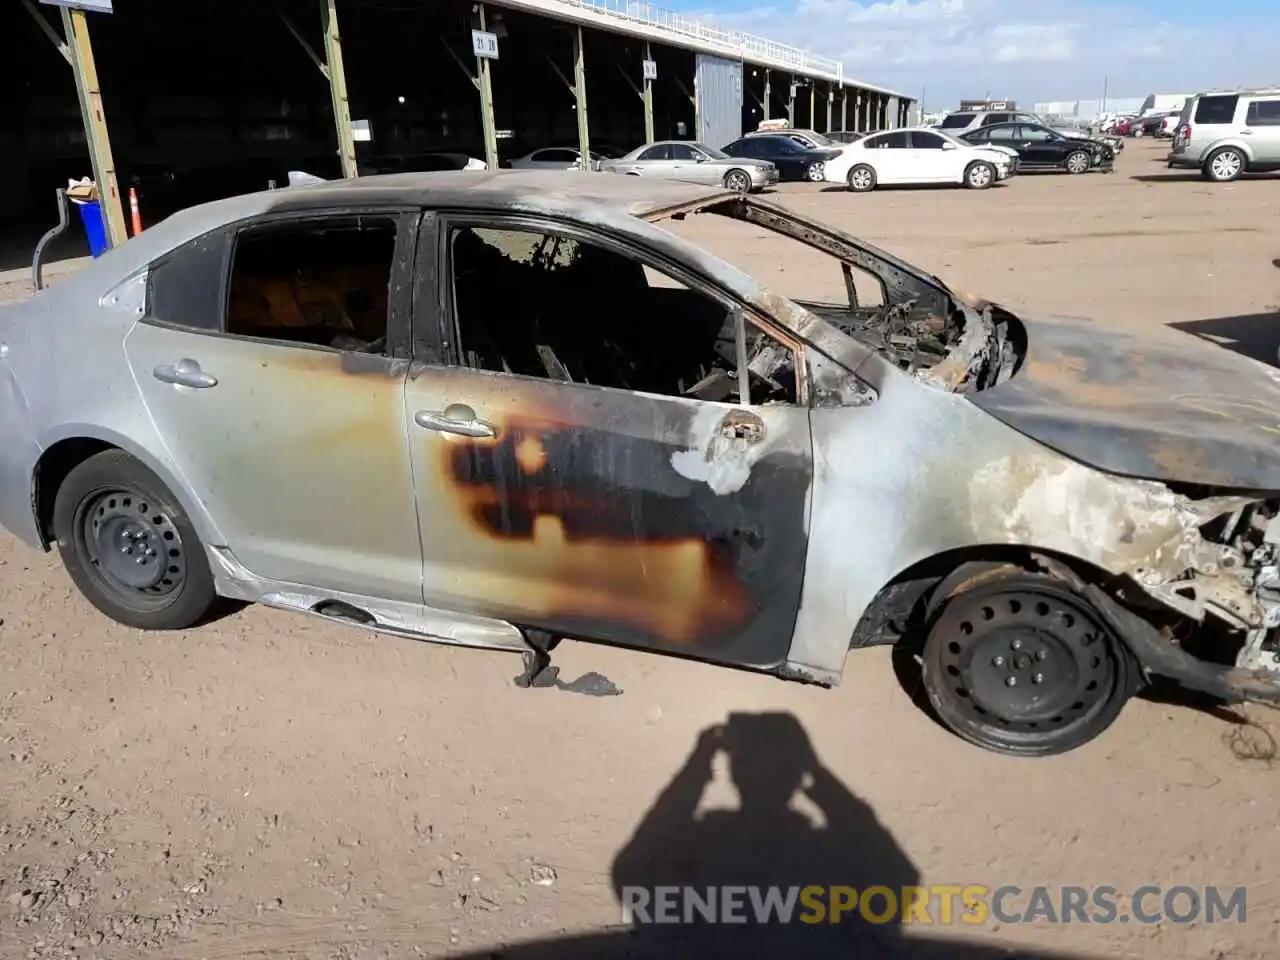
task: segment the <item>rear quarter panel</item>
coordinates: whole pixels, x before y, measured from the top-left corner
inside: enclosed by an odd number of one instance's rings
[[[104,286],[104,271],[91,268],[22,304],[21,318],[10,327],[10,364],[28,409],[35,442],[42,453],[63,439],[94,438],[127,451],[155,472],[180,502],[206,546],[223,543],[222,537],[197,497],[181,487],[167,449],[142,400],[124,352],[124,339],[144,310],[146,293],[145,268],[113,286]],[[35,477],[29,473],[24,482],[29,492]]]

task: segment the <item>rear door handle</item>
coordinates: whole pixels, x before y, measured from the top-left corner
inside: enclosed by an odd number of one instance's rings
[[[422,428],[438,432],[473,438],[494,438],[497,434],[495,428],[490,424],[478,419],[473,409],[463,404],[451,404],[442,411],[419,410],[414,416],[415,423]]]
[[[184,357],[175,364],[163,364],[156,366],[153,370],[153,376],[161,382],[200,389],[215,387],[218,382],[216,378],[202,371],[198,362]]]
[[[1244,129],[1239,132],[1243,135],[1253,135],[1254,131],[1250,129]]]

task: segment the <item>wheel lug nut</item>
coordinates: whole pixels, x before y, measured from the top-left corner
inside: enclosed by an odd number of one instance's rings
[[[1033,675],[1032,682],[1036,684],[1042,683],[1044,679],[1044,675],[1041,673],[1037,673]]]
[[[1046,659],[1048,655],[1047,650],[1041,648],[1036,654],[1036,659],[1042,661]]]
[[[123,553],[131,555],[133,551],[132,552],[132,547],[128,546],[123,546],[121,549]]]
[[[1012,687],[1016,686],[1018,678],[1011,676],[1006,679],[1005,683],[1007,687]]]
[[[156,552],[154,548],[147,548],[145,551],[145,555],[148,557],[152,557],[156,556]]]
[[[1020,650],[1023,645],[1022,640],[1016,639],[1011,642],[1011,648],[1014,650]]]
[[[995,656],[992,662],[994,666],[999,667],[1004,666],[1005,662],[1005,658],[1002,656]]]
[[[138,565],[142,566],[146,565],[148,559],[144,556],[139,556],[136,561]]]

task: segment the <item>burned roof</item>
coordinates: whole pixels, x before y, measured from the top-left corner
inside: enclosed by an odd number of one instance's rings
[[[277,192],[278,202],[271,204],[274,209],[306,208],[322,202],[324,206],[374,202],[402,203],[433,207],[459,207],[473,209],[561,209],[567,204],[588,204],[631,216],[653,220],[672,210],[699,206],[736,195],[720,186],[701,185],[662,179],[580,171],[502,170],[494,171],[452,171],[388,174],[308,185]]]

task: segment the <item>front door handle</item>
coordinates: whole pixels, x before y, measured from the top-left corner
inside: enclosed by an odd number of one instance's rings
[[[215,377],[202,371],[198,362],[184,357],[175,364],[164,364],[156,366],[153,371],[153,376],[158,380],[165,383],[196,388],[209,388],[217,385],[218,381]]]
[[[1250,129],[1243,129],[1239,132],[1243,135],[1253,135],[1254,131]]]
[[[442,411],[419,410],[414,417],[415,423],[420,427],[438,432],[474,438],[494,438],[497,434],[493,426],[477,418],[473,409],[463,404],[451,404]]]

